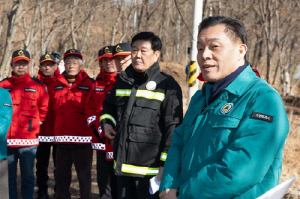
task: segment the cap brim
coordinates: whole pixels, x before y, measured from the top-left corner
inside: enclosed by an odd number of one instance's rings
[[[42,61],[39,63],[47,62],[45,61],[50,61],[56,63],[58,63],[54,60],[46,60],[48,59]]]
[[[113,59],[114,58],[118,56],[127,55],[131,55],[131,52],[119,52],[121,53],[117,53],[113,55]]]
[[[30,62],[30,59],[26,57],[17,57],[11,60],[14,62],[14,63],[18,61],[23,60]]]
[[[80,57],[82,60],[83,58],[83,56],[81,54],[77,53],[68,53],[64,55],[64,60],[68,57],[72,55],[74,55]]]
[[[98,57],[95,61],[95,62],[99,60],[100,62],[102,58],[102,55]]]

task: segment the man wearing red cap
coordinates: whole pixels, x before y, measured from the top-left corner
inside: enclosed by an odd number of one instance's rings
[[[89,77],[86,72],[82,69],[83,63],[81,52],[75,49],[70,49],[64,53],[65,71],[59,76],[54,84],[53,105],[55,114],[54,141],[57,145],[56,158],[56,167],[55,176],[56,188],[55,199],[70,199],[70,194],[69,190],[71,182],[71,170],[73,162],[76,170],[78,179],[79,180],[80,194],[82,199],[91,199],[91,179],[92,153],[91,143],[92,133],[86,124],[86,115],[85,110],[87,105],[86,102],[91,93],[94,89],[94,80]]]
[[[114,46],[112,54],[113,54],[113,58],[115,61],[116,66],[119,72],[125,71],[126,68],[132,63],[131,58],[131,49],[132,51],[131,44],[129,43],[120,43],[115,46]]]
[[[39,145],[37,149],[36,160],[37,158],[36,167],[36,178],[37,176],[36,184],[38,188],[37,195],[38,193],[38,199],[49,199],[48,192],[48,187],[47,182],[49,178],[48,174],[48,170],[49,160],[51,152],[51,147],[53,146],[52,150],[54,163],[55,168],[55,161],[56,145],[53,145],[54,139],[54,117],[55,119],[53,108],[53,103],[51,99],[53,99],[54,87],[54,83],[59,75],[60,73],[57,64],[55,56],[51,53],[46,53],[40,57],[40,61],[39,70],[37,77],[40,80],[47,86],[48,93],[50,97],[48,108],[48,112],[44,122],[40,129],[39,140]]]
[[[114,46],[106,46],[99,51],[97,60],[99,61],[100,72],[96,79],[94,92],[91,94],[90,99],[88,103],[90,106],[86,108],[87,117],[87,121],[88,125],[92,130],[94,132],[92,140],[92,148],[97,151],[97,180],[101,199],[105,199],[116,198],[116,180],[113,171],[113,162],[112,147],[105,138],[105,134],[101,131],[99,120],[101,114],[102,108],[103,110],[102,104],[108,92],[112,89],[115,82],[117,78],[118,73],[116,65],[112,54]]]
[[[11,199],[17,199],[17,166],[18,160],[20,161],[21,179],[21,190],[22,198],[33,198],[35,181],[34,176],[34,162],[36,155],[37,147],[39,143],[37,137],[40,130],[40,126],[43,122],[47,114],[49,98],[44,85],[37,79],[31,78],[29,74],[30,64],[30,53],[22,49],[13,52],[11,65],[12,69],[12,77],[5,79],[0,83],[0,87],[4,88],[10,92],[12,98],[13,108],[13,115],[12,122],[7,134],[7,157],[9,172],[9,195]]]

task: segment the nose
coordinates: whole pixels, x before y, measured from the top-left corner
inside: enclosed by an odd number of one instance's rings
[[[140,58],[141,56],[141,52],[142,51],[138,50],[136,56],[136,57]]]
[[[207,47],[206,46],[203,50],[202,57],[204,60],[210,59],[211,57],[211,50]]]

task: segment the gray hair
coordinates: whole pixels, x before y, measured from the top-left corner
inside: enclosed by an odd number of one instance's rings
[[[67,57],[64,61],[66,62],[67,59],[72,59],[79,60],[79,65],[82,66],[83,62],[83,60],[79,57],[75,55],[71,55]]]

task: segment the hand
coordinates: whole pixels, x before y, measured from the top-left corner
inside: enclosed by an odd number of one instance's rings
[[[177,194],[177,190],[175,189],[167,189],[165,190],[161,193],[159,195],[160,199],[177,199],[176,192]]]
[[[114,138],[116,134],[116,132],[110,124],[104,124],[104,128],[105,136],[109,139],[114,139]]]
[[[164,167],[160,166],[159,171],[157,175],[158,182],[159,181],[161,181],[162,176]]]

